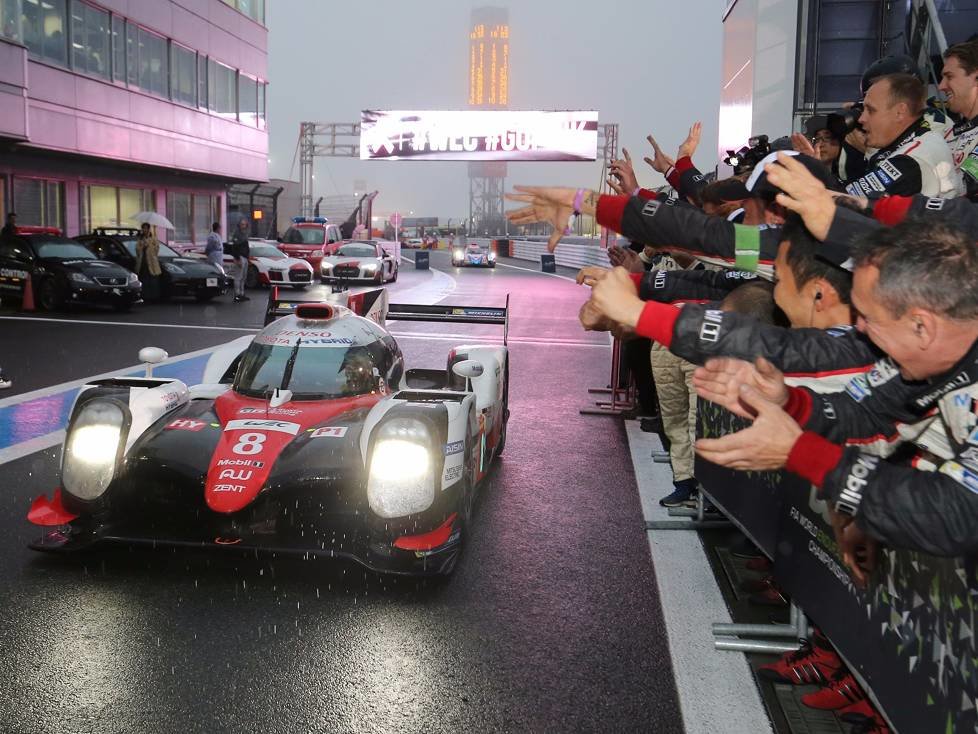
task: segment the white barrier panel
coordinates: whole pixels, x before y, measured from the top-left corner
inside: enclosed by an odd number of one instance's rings
[[[603,267],[611,267],[606,250],[595,244],[578,244],[561,242],[554,252],[556,264],[572,268],[579,268],[590,265],[595,265]],[[515,258],[533,261],[539,265],[540,261],[540,256],[547,253],[546,243],[521,240],[511,240],[511,255]]]

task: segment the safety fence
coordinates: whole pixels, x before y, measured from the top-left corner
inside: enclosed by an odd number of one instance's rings
[[[826,503],[818,499],[815,488],[793,474],[777,472],[734,472],[697,459],[696,475],[709,499],[749,536],[773,562],[773,576],[795,604],[824,632],[900,733],[974,731],[978,698],[978,659],[975,647],[978,601],[974,559],[946,559],[909,551],[881,550],[877,568],[865,590],[857,586],[842,561],[829,519]],[[746,423],[716,406],[700,400],[698,434],[703,437],[717,437],[745,427]]]

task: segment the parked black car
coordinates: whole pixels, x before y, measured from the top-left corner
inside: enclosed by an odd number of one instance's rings
[[[233,281],[208,261],[183,256],[161,242],[158,257],[162,272],[160,279],[160,300],[183,296],[193,297],[203,303],[226,293],[232,287]],[[136,262],[136,242],[140,230],[125,228],[97,228],[90,234],[74,238],[100,258],[115,262],[130,270],[134,270]]]
[[[30,277],[35,304],[46,310],[57,310],[69,304],[108,305],[120,311],[128,311],[141,297],[141,285],[135,274],[116,263],[97,259],[93,253],[76,241],[61,236],[55,228],[20,227],[16,235],[0,238],[0,296],[23,299],[26,283]]]

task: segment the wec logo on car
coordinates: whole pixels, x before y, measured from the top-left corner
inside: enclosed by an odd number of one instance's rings
[[[296,423],[281,421],[253,419],[240,419],[229,421],[225,427],[224,431],[239,430],[250,430],[259,429],[287,433],[293,435],[297,435],[300,429],[300,425]]]

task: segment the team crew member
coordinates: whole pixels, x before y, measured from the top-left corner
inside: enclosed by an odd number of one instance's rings
[[[753,388],[723,365],[697,373],[699,395],[754,418],[751,428],[719,439],[699,441],[697,449],[706,459],[735,469],[768,470],[785,467],[820,487],[820,495],[834,510],[838,537],[851,566],[864,542],[861,532],[890,545],[942,556],[971,555],[978,547],[978,413],[978,289],[972,276],[978,267],[978,253],[971,238],[958,230],[930,222],[910,222],[882,230],[853,246],[854,272],[853,304],[860,314],[860,328],[893,359],[893,368],[876,370],[847,393],[815,396],[802,388],[786,390],[778,375],[768,370],[764,383]],[[888,415],[894,444],[910,439],[929,452],[911,468],[884,461],[858,447],[843,448],[832,440],[861,432],[862,406],[870,392],[882,393],[901,378],[919,383],[912,408],[927,417],[915,425],[899,426],[899,419]]]
[[[905,195],[920,193],[930,197],[949,198],[963,195],[964,188],[959,171],[955,168],[951,153],[941,134],[933,130],[930,123],[924,116],[926,91],[919,79],[911,74],[898,73],[884,76],[875,81],[867,92],[859,122],[865,131],[868,147],[878,149],[867,161],[867,172],[859,178],[845,182],[846,191],[853,196],[878,196],[886,193]]]
[[[961,173],[968,197],[974,201],[978,200],[978,40],[952,46],[943,54],[944,62],[939,89],[945,95],[947,106],[956,122],[945,131],[945,139],[951,151],[953,163]]]
[[[776,263],[778,278],[774,293],[775,302],[787,316],[793,328],[789,330],[760,322],[744,314],[720,311],[710,306],[687,304],[680,309],[660,302],[641,300],[652,290],[642,285],[637,293],[633,277],[620,270],[610,272],[587,268],[578,279],[593,284],[591,314],[634,328],[639,335],[655,340],[677,355],[696,364],[702,364],[712,356],[728,356],[752,360],[758,356],[763,357],[787,372],[793,384],[809,385],[819,392],[842,390],[853,376],[868,371],[881,355],[871,342],[853,329],[850,302],[851,274],[817,256],[819,245],[798,222],[793,216],[783,230],[784,240],[780,246]]]
[[[234,280],[235,293],[234,301],[239,302],[251,300],[245,293],[245,285],[249,266],[250,246],[248,236],[248,220],[243,218],[239,220],[238,225],[232,237],[231,253],[235,261],[237,274]]]

